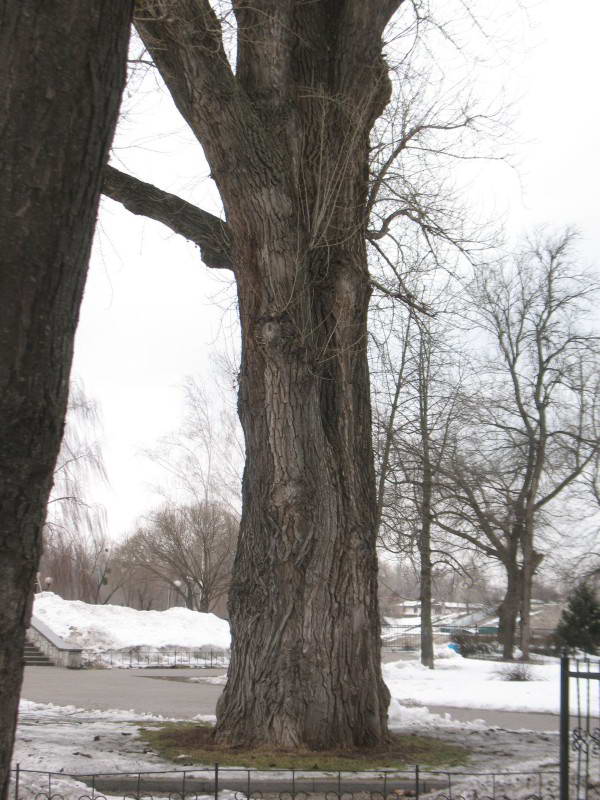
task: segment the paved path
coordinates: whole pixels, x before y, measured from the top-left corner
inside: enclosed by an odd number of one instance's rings
[[[28,700],[59,705],[72,705],[88,709],[125,709],[184,719],[200,714],[214,714],[217,701],[223,686],[209,683],[204,679],[225,674],[223,669],[144,669],[70,670],[54,667],[29,667],[25,668],[22,696]],[[428,706],[429,711],[442,715],[448,713],[454,720],[467,721],[482,719],[489,725],[511,730],[558,731],[559,716],[550,714],[469,709],[447,706]]]
[[[44,667],[26,666],[24,673],[22,697],[32,701],[100,710],[122,709],[184,719],[193,717],[198,714],[214,714],[217,700],[222,690],[222,686],[203,682],[197,683],[181,682],[181,678],[206,678],[223,674],[223,670],[197,669],[97,669],[72,670],[56,667]]]

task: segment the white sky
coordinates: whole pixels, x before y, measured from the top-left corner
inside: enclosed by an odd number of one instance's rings
[[[236,334],[231,312],[231,293],[224,290],[228,274],[207,269],[201,262],[196,248],[157,223],[131,215],[114,202],[104,199],[78,331],[73,374],[82,379],[87,393],[99,403],[103,425],[103,451],[111,486],[95,488],[90,500],[106,504],[110,535],[119,539],[157,499],[151,487],[162,479],[142,452],[179,425],[181,418],[181,385],[186,375],[198,375],[211,384],[210,353],[229,348]],[[599,189],[600,185],[600,104],[598,100],[598,38],[600,8],[587,0],[543,0],[529,7],[527,26],[524,12],[515,23],[515,42],[509,62],[498,68],[509,98],[514,102],[517,173],[503,166],[480,166],[472,189],[474,206],[486,204],[506,214],[510,230],[518,233],[542,223],[557,227],[574,224],[583,234],[582,250],[588,262],[600,263]],[[219,201],[198,145],[194,143],[168,98],[155,90],[153,78],[144,81],[141,92],[128,94],[113,156],[116,166],[218,213]]]

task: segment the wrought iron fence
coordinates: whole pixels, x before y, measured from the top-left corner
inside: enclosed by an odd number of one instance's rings
[[[558,800],[558,771],[482,773],[461,771],[431,770],[418,766],[402,770],[370,770],[358,772],[317,772],[306,770],[262,770],[219,767],[216,763],[212,768],[203,769],[120,773],[71,774],[42,772],[17,768],[13,771],[9,795],[10,800],[107,800],[113,796],[129,800],[152,800],[159,797],[167,797],[171,800],[286,800],[399,800],[404,797],[423,798],[434,800],[552,800]]]
[[[453,641],[454,637],[458,635],[466,637],[475,645],[498,645],[498,635],[486,626],[459,626],[448,624],[441,624],[432,626],[434,644],[439,645]],[[421,645],[420,640],[420,624],[416,622],[414,626],[399,626],[387,625],[382,627],[382,649],[389,651],[418,651]],[[553,629],[537,628],[531,632],[531,653],[545,653],[556,652],[553,648]],[[482,657],[481,653],[476,657]]]
[[[421,645],[420,638],[420,624],[416,622],[415,626],[401,626],[387,625],[382,628],[382,649],[387,650],[404,650],[408,651],[419,650]],[[450,642],[456,634],[464,634],[483,641],[496,640],[496,636],[481,632],[477,626],[464,627],[447,624],[432,626],[433,642],[438,645]]]
[[[217,668],[229,666],[229,651],[203,648],[186,648],[160,649],[137,647],[123,650],[109,650],[100,652],[83,649],[82,654],[82,663],[83,667],[108,666],[126,668],[170,667]]]
[[[594,797],[600,799],[600,660],[570,658],[564,655],[561,659],[560,761],[560,800],[589,800]]]

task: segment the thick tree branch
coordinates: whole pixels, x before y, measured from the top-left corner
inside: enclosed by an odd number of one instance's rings
[[[400,7],[405,0],[350,0],[346,5],[346,16],[352,23],[352,27],[361,31],[371,29],[375,31],[375,35],[380,36],[393,15]]]
[[[261,163],[272,178],[273,171],[271,166],[276,148],[267,128],[260,121],[250,100],[231,68],[224,49],[220,21],[208,0],[138,0],[134,20],[136,28],[145,46],[152,57],[177,107],[203,147],[221,194],[234,174]]]
[[[104,171],[102,190],[103,194],[120,203],[129,211],[137,215],[142,215],[163,223],[176,233],[195,243],[200,248],[203,262],[211,268],[234,269],[231,259],[231,245],[229,232],[226,223],[208,212],[202,210],[175,195],[170,194],[107,165]]]
[[[134,17],[135,26],[145,46],[158,68],[177,107],[188,123],[193,129],[194,107],[196,101],[197,81],[201,86],[210,85],[212,94],[232,95],[235,78],[228,62],[223,46],[220,22],[208,0],[137,0]]]

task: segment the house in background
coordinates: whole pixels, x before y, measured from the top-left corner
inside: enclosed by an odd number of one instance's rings
[[[432,615],[435,617],[445,616],[454,614],[459,615],[467,613],[479,611],[484,607],[480,604],[469,602],[454,602],[448,601],[432,600]],[[418,600],[402,600],[389,606],[388,616],[393,617],[419,617],[421,613],[421,602]]]

